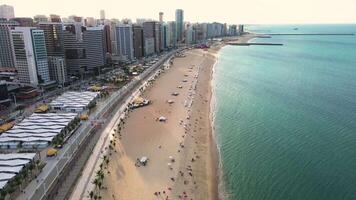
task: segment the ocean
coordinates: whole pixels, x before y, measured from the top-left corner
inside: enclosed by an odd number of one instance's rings
[[[231,200],[356,200],[356,36],[289,36],[253,39],[253,42],[283,43],[283,46],[227,46],[221,49],[214,71],[214,79],[213,83],[215,104],[214,109],[214,131],[221,159],[222,181],[223,191]],[[356,25],[283,25],[269,26],[249,26],[248,30],[259,33],[356,33]]]

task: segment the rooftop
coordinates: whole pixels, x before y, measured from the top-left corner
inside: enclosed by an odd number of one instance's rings
[[[14,153],[10,154],[0,154],[0,189],[4,188],[6,184],[20,172],[23,168],[26,165],[32,160],[35,158],[36,154],[34,153]]]
[[[51,102],[50,105],[52,108],[55,107],[59,107],[62,109],[69,110],[73,108],[74,109],[83,109],[100,94],[97,92],[88,92],[90,91],[78,92],[72,91],[70,92],[66,92]]]
[[[0,147],[4,148],[8,145],[12,146],[11,148],[21,143],[23,147],[29,147],[33,146],[46,145],[53,140],[54,137],[60,133],[62,129],[66,127],[77,115],[76,113],[47,113],[45,114],[33,114],[9,130],[0,135]]]

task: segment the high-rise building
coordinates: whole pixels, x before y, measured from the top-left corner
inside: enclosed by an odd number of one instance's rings
[[[207,24],[207,37],[210,38],[220,37],[223,36],[224,28],[224,24],[219,23],[215,22],[213,23],[211,23]]]
[[[175,13],[176,32],[176,38],[178,42],[182,41],[183,40],[184,28],[184,14],[182,9],[177,9]]]
[[[62,23],[54,22],[41,22],[36,26],[40,29],[43,30],[46,44],[47,55],[50,56],[57,56],[64,57],[64,38],[63,27]]]
[[[110,25],[104,25],[103,32],[104,30],[104,43],[107,55],[108,54],[112,54],[112,49],[111,42],[112,44],[111,38],[111,34]]]
[[[71,23],[81,23],[79,24],[83,25],[83,21],[84,23],[83,18],[84,17],[80,17],[75,15],[72,15],[68,17],[68,21],[66,22]]]
[[[244,25],[239,25],[238,28],[238,34],[241,35],[244,33]]]
[[[0,68],[10,67],[13,68],[15,67],[15,57],[13,44],[11,32],[11,27],[10,23],[6,21],[2,22],[0,20]]]
[[[16,62],[16,66],[18,73],[18,77],[21,83],[26,83],[36,85],[49,83],[50,79],[47,54],[46,50],[45,39],[43,30],[41,30],[29,27],[17,27],[12,31],[12,35],[14,47]]]
[[[100,18],[101,20],[105,20],[105,11],[104,10],[100,10]]]
[[[222,35],[225,36],[227,35],[228,31],[228,27],[226,23],[224,23],[223,27],[223,31]]]
[[[48,56],[48,60],[50,73],[51,79],[56,81],[59,84],[63,84],[67,82],[67,74],[64,57],[52,56]]]
[[[162,33],[161,28],[161,24],[159,22],[155,22],[155,52],[158,53],[162,51],[161,46],[161,41],[162,43],[161,37]]]
[[[176,35],[177,31],[176,33],[176,23],[173,21],[169,22],[168,23],[168,31],[167,35],[168,34],[170,39],[169,43],[169,47],[176,47],[176,41],[177,43]]]
[[[194,43],[194,33],[195,35],[193,28],[193,27],[190,23],[187,27],[185,39],[186,44],[190,45]]]
[[[164,42],[164,48],[169,48],[170,46],[170,36],[169,32],[168,25],[167,23],[164,23],[163,26]]]
[[[166,48],[165,45],[165,36],[164,23],[159,23],[160,28],[159,32],[160,30],[160,51],[162,51]]]
[[[197,43],[201,43],[205,41],[206,39],[206,25],[205,23],[199,24],[201,23],[197,23],[193,25],[195,31],[194,36],[196,44]]]
[[[92,27],[96,26],[96,20],[92,17],[87,17],[84,21],[84,25],[88,27]]]
[[[50,22],[61,22],[62,21],[59,15],[51,14],[50,17]]]
[[[141,25],[142,26],[144,22],[146,22],[155,21],[151,19],[141,18],[137,18],[136,20],[136,24],[139,25]]]
[[[105,57],[106,53],[105,45],[104,26],[92,27],[85,27],[80,23],[71,23],[65,25],[64,30],[64,44],[66,65],[68,74],[78,75],[91,74],[98,72],[100,67],[104,66],[106,61]]]
[[[143,43],[144,45],[143,31],[143,27],[139,25],[134,25],[132,26],[133,32],[133,38],[134,56],[137,60],[138,59],[142,58],[144,55],[144,48]]]
[[[25,27],[33,27],[34,25],[33,19],[32,18],[22,17],[17,17],[19,18],[14,18],[10,20],[13,21],[14,21],[18,23],[20,25],[18,26]]]
[[[228,35],[233,36],[237,35],[237,26],[235,25],[230,25],[228,31]]]
[[[51,80],[54,80],[61,84],[63,82],[61,81],[65,81],[68,79],[66,77],[62,78],[62,74],[67,75],[66,71],[67,72],[65,64],[64,49],[64,38],[63,27],[62,23],[54,22],[40,22],[37,26],[39,29],[43,30],[45,39],[47,54],[49,62],[49,68],[50,76]]]
[[[155,45],[156,47],[156,22],[152,21],[148,21],[150,22],[144,22],[143,25],[144,44],[144,48],[145,56],[152,55],[156,50]]]
[[[10,19],[15,17],[14,13],[14,9],[13,6],[8,5],[4,4],[2,5],[0,5],[0,18]]]
[[[119,23],[119,20],[111,20],[111,22],[109,26],[110,26],[110,32],[111,48],[111,54],[114,55],[118,55],[116,37],[116,27]]]
[[[164,13],[163,12],[159,12],[159,22],[162,23],[163,23],[163,17]]]
[[[43,15],[37,15],[33,17],[35,23],[46,22],[48,22],[49,21],[47,16]]]
[[[116,27],[116,32],[118,55],[119,55],[121,60],[132,60],[134,57],[133,38],[132,27],[132,25],[126,24],[121,24]]]

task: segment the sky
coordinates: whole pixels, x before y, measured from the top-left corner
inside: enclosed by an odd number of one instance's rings
[[[216,0],[215,2],[211,0],[0,0],[0,4],[7,4],[15,7],[15,17],[32,17],[37,14],[58,14],[62,17],[66,17],[70,15],[75,15],[85,17],[92,17],[99,18],[100,9],[104,10],[108,19],[115,18],[119,19],[128,18],[135,20],[137,18],[147,18],[158,19],[158,14],[160,11],[164,12],[164,21],[174,20],[175,9],[179,8],[184,10],[184,21],[197,22],[225,22],[229,24],[288,24],[311,23],[356,23],[356,0]]]

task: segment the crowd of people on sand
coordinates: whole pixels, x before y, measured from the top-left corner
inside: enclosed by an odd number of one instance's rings
[[[188,100],[191,100],[189,106],[185,106],[185,107],[189,107],[189,109],[187,109],[187,122],[185,122],[182,118],[179,122],[179,125],[183,126],[184,130],[184,134],[182,136],[183,141],[179,143],[179,147],[177,151],[179,153],[183,150],[185,146],[184,143],[185,136],[190,135],[196,145],[198,142],[197,138],[192,134],[197,131],[194,128],[192,133],[191,130],[191,123],[189,123],[190,119],[190,114],[191,110],[190,109],[192,105],[193,102],[197,84],[198,74],[194,75],[194,79],[197,79],[192,81],[192,85],[190,86],[189,91]],[[192,179],[191,181],[195,188],[198,188],[197,183],[194,181],[193,176],[193,172],[192,165],[186,165],[188,166],[183,169],[178,171],[179,175],[176,179],[174,176],[169,178],[171,182],[175,182],[179,179],[183,179],[183,184],[185,185],[189,185],[190,181],[188,180]],[[168,195],[168,192],[172,190],[172,188],[168,187],[168,191],[163,190],[163,191],[154,192],[154,196],[158,198],[163,198],[167,200],[170,199],[170,195]],[[183,193],[178,194],[178,199],[189,199],[188,193],[185,191],[181,192]],[[192,164],[193,163],[198,159],[200,158],[198,154],[194,151],[194,157],[193,157],[189,160]],[[195,123],[194,127],[197,128],[198,119],[195,119]],[[168,163],[169,168],[172,170],[173,168],[171,164],[172,163]],[[192,66],[187,69],[191,69],[189,71],[191,73],[194,66]],[[184,87],[180,85],[176,87],[178,88],[182,88]],[[188,77],[187,73],[183,76]],[[161,148],[161,145],[159,145],[159,148]],[[199,67],[198,70],[199,72]]]
[[[191,107],[194,101],[194,97],[196,94],[197,81],[199,73],[198,73],[191,77],[195,78],[189,88],[187,100],[188,104],[184,104],[187,109],[187,115],[186,120],[181,119],[178,124],[183,127],[184,133],[182,136],[182,140],[179,144],[177,152],[179,153],[184,150],[185,146],[184,144],[188,136],[191,137],[195,144],[198,144],[198,139],[194,136],[198,123],[199,119],[198,118],[193,121],[193,119],[190,119],[191,115]],[[198,188],[197,184],[194,180],[193,176],[194,177],[192,165],[196,160],[200,158],[195,151],[194,156],[188,159],[191,164],[181,168],[178,172],[178,177],[169,177],[169,180],[173,183],[181,180],[183,184],[187,186],[190,185],[194,187],[195,189]],[[168,187],[164,190],[155,192],[152,194],[159,199],[165,199],[167,200],[172,199],[176,199],[193,200],[186,191],[179,192],[176,197],[173,198],[172,187]],[[151,78],[147,82],[139,91],[141,93],[151,86],[157,78],[164,70],[160,70]],[[128,107],[125,111],[125,116],[122,121],[127,117],[130,110]],[[140,159],[137,159],[135,166],[139,167],[141,164]],[[188,68],[188,72],[192,72],[195,66],[193,65]],[[169,163],[169,168],[173,170],[172,164],[173,163]],[[188,74],[184,74],[184,78],[190,77]],[[182,85],[178,85],[177,88],[182,89],[183,87]],[[163,147],[159,144],[158,148],[160,149]],[[158,117],[155,121],[161,121]],[[186,79],[181,82],[187,83]],[[121,133],[119,133],[120,139],[121,137]],[[197,70],[199,72],[199,66]],[[194,122],[194,128],[192,125]],[[177,96],[176,94],[172,96]],[[175,172],[172,170],[173,174]],[[174,100],[171,101],[174,102]]]

